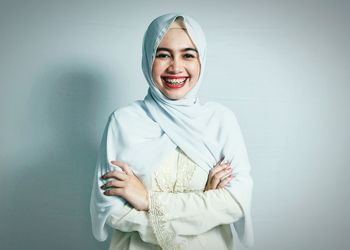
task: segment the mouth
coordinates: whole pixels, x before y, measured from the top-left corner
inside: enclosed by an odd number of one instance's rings
[[[182,88],[186,83],[188,79],[188,77],[161,77],[163,82],[168,88],[175,89]]]

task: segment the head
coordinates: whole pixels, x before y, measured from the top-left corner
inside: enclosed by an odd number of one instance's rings
[[[143,45],[143,57],[142,61],[143,71],[149,84],[153,96],[156,94],[157,98],[171,100],[192,99],[196,98],[205,62],[205,40],[203,32],[197,22],[190,18],[185,16],[173,14],[167,14],[157,18],[151,23],[146,32]]]
[[[152,77],[155,84],[162,93],[163,95],[172,100],[176,100],[184,98],[189,91],[195,86],[199,79],[200,71],[200,63],[198,51],[195,45],[188,34],[185,26],[182,20],[179,16],[171,25],[157,48],[152,68]]]

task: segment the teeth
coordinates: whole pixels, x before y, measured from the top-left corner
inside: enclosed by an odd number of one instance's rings
[[[176,79],[164,78],[165,81],[170,83],[173,84],[179,84],[183,83],[186,79],[187,78],[178,78]]]

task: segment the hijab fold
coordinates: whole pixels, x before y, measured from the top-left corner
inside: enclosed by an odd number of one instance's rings
[[[245,145],[240,128],[233,112],[227,108],[217,103],[200,104],[197,94],[200,87],[205,66],[206,50],[206,43],[204,34],[198,23],[191,18],[180,14],[166,14],[155,19],[149,26],[144,36],[143,42],[142,69],[149,86],[149,90],[144,100],[135,102],[130,105],[114,111],[110,116],[102,138],[93,185],[90,208],[93,232],[96,239],[102,241],[106,240],[107,234],[106,222],[108,217],[113,211],[121,209],[126,202],[123,198],[116,196],[105,196],[100,188],[103,183],[100,177],[107,172],[118,168],[110,164],[110,161],[116,159],[127,162],[133,170],[146,184],[150,185],[153,171],[177,146],[201,168],[208,172],[222,158],[231,162],[234,177],[227,187],[233,196],[242,207],[244,217],[231,225],[232,232],[235,229],[242,243],[248,246],[253,245],[253,236],[250,211],[253,182],[250,176],[250,165]],[[184,98],[177,100],[171,100],[164,96],[156,86],[152,78],[152,67],[158,45],[169,28],[177,17],[182,17],[188,34],[197,48],[200,57],[201,71],[199,79],[195,86]]]

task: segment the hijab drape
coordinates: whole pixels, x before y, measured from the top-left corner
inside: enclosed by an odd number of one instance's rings
[[[251,206],[251,196],[253,184],[250,175],[250,166],[243,138],[235,116],[229,109],[217,103],[200,104],[197,94],[201,84],[204,70],[205,70],[206,44],[204,33],[198,23],[190,17],[178,14],[166,14],[155,19],[149,26],[144,36],[142,55],[142,69],[149,86],[148,95],[141,101],[136,101],[130,105],[116,110],[110,116],[101,142],[100,151],[95,174],[90,207],[93,231],[95,238],[102,241],[107,239],[106,219],[114,211],[122,208],[126,201],[118,196],[105,196],[100,188],[103,183],[100,177],[107,172],[116,168],[108,162],[115,159],[127,162],[136,174],[146,183],[150,183],[152,173],[157,166],[177,147],[181,148],[186,154],[190,158],[207,172],[222,158],[231,161],[234,177],[227,187],[240,205],[245,216],[233,224],[242,243],[250,246],[253,242],[250,210]],[[152,67],[158,45],[171,25],[177,17],[182,17],[188,34],[197,48],[200,57],[201,71],[199,79],[195,86],[183,99],[171,100],[164,96],[157,88],[152,78]]]

